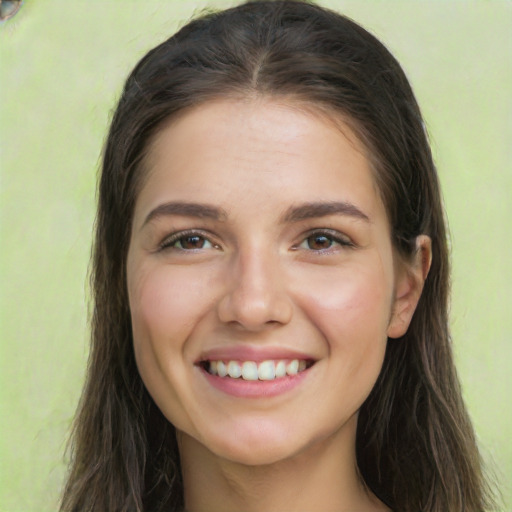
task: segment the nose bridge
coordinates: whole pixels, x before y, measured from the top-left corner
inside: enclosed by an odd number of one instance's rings
[[[244,249],[239,249],[236,254],[228,271],[229,275],[226,295],[222,298],[219,308],[219,315],[224,322],[234,322],[250,330],[257,330],[267,325],[277,323],[286,323],[290,320],[292,309],[283,279],[279,254],[268,247],[253,245]]]
[[[270,251],[259,248],[252,251],[248,251],[239,257],[239,262],[238,287],[241,294],[249,302],[253,302],[262,306],[268,303],[276,290],[278,284],[276,278],[278,273],[276,267],[279,267],[279,263],[278,258],[270,253]]]

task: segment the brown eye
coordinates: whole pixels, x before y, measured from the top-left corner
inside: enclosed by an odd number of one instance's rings
[[[327,252],[331,250],[335,250],[337,248],[345,247],[349,248],[354,246],[353,242],[345,235],[335,230],[321,230],[309,234],[296,248],[300,248],[317,252]]]
[[[212,244],[205,237],[195,234],[183,236],[176,240],[173,246],[185,250],[191,250],[198,249],[211,248]]]
[[[324,234],[314,234],[306,239],[307,245],[309,249],[316,250],[323,250],[328,249],[332,246],[334,242],[332,238]]]
[[[192,235],[184,237],[179,241],[179,245],[184,249],[200,249],[204,247],[206,241],[203,237],[196,235]]]
[[[206,249],[219,248],[214,244],[204,235],[198,232],[178,232],[166,239],[160,246],[160,250],[168,249],[172,249],[184,251],[190,251]]]

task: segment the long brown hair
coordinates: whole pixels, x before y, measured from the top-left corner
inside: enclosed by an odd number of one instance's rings
[[[367,148],[392,227],[393,244],[404,258],[413,257],[417,235],[426,234],[432,239],[432,266],[409,330],[401,339],[389,339],[383,368],[375,386],[360,411],[356,446],[359,471],[367,486],[391,508],[401,512],[478,512],[491,507],[474,433],[465,408],[453,361],[448,325],[449,261],[439,184],[421,114],[408,81],[396,60],[376,38],[352,21],[336,13],[302,1],[259,1],[197,18],[146,55],[129,75],[112,122],[103,157],[92,271],[94,302],[91,349],[87,378],[73,430],[70,473],[62,500],[62,511],[167,511],[183,509],[183,490],[174,428],[163,416],[143,386],[135,364],[126,286],[126,261],[134,206],[144,173],[144,164],[149,142],[165,120],[187,108],[215,98],[256,94],[291,97],[347,118]]]

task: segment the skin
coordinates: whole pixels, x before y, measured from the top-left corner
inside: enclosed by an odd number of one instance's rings
[[[394,255],[387,215],[375,185],[365,150],[346,124],[295,104],[264,98],[240,100],[230,99],[212,101],[189,111],[166,125],[151,144],[147,178],[137,199],[127,265],[127,277],[136,360],[141,377],[157,405],[177,429],[184,481],[186,506],[189,511],[271,510],[368,511],[388,509],[365,488],[357,474],[355,455],[355,438],[358,410],[370,392],[382,367],[387,338],[404,335],[417,303],[429,267],[430,249],[428,237],[419,237],[417,257],[407,265]],[[233,397],[210,385],[197,362],[212,350],[243,346],[257,351],[268,347],[299,351],[316,361],[297,387],[276,396],[260,398]],[[355,210],[291,219],[290,209],[310,203],[349,203],[364,215],[354,215]],[[160,205],[173,202],[206,205],[221,210],[220,218],[200,217],[194,209],[153,213]]]

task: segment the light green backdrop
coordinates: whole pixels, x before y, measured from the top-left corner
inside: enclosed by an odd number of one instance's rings
[[[200,7],[230,5],[228,1],[145,0],[27,0],[18,14],[0,27],[0,330],[1,352],[0,511],[54,511],[64,476],[63,452],[67,431],[80,392],[87,354],[87,293],[86,276],[94,211],[95,179],[99,154],[109,117],[126,73],[148,49],[168,36]],[[512,235],[509,227],[512,219],[512,2],[495,0],[394,1],[327,0],[323,3],[349,15],[378,35],[398,57],[411,80],[424,111],[440,173],[451,230],[454,271],[452,320],[455,350],[466,399],[486,458],[492,461],[509,507],[512,511],[512,399],[512,292]]]

